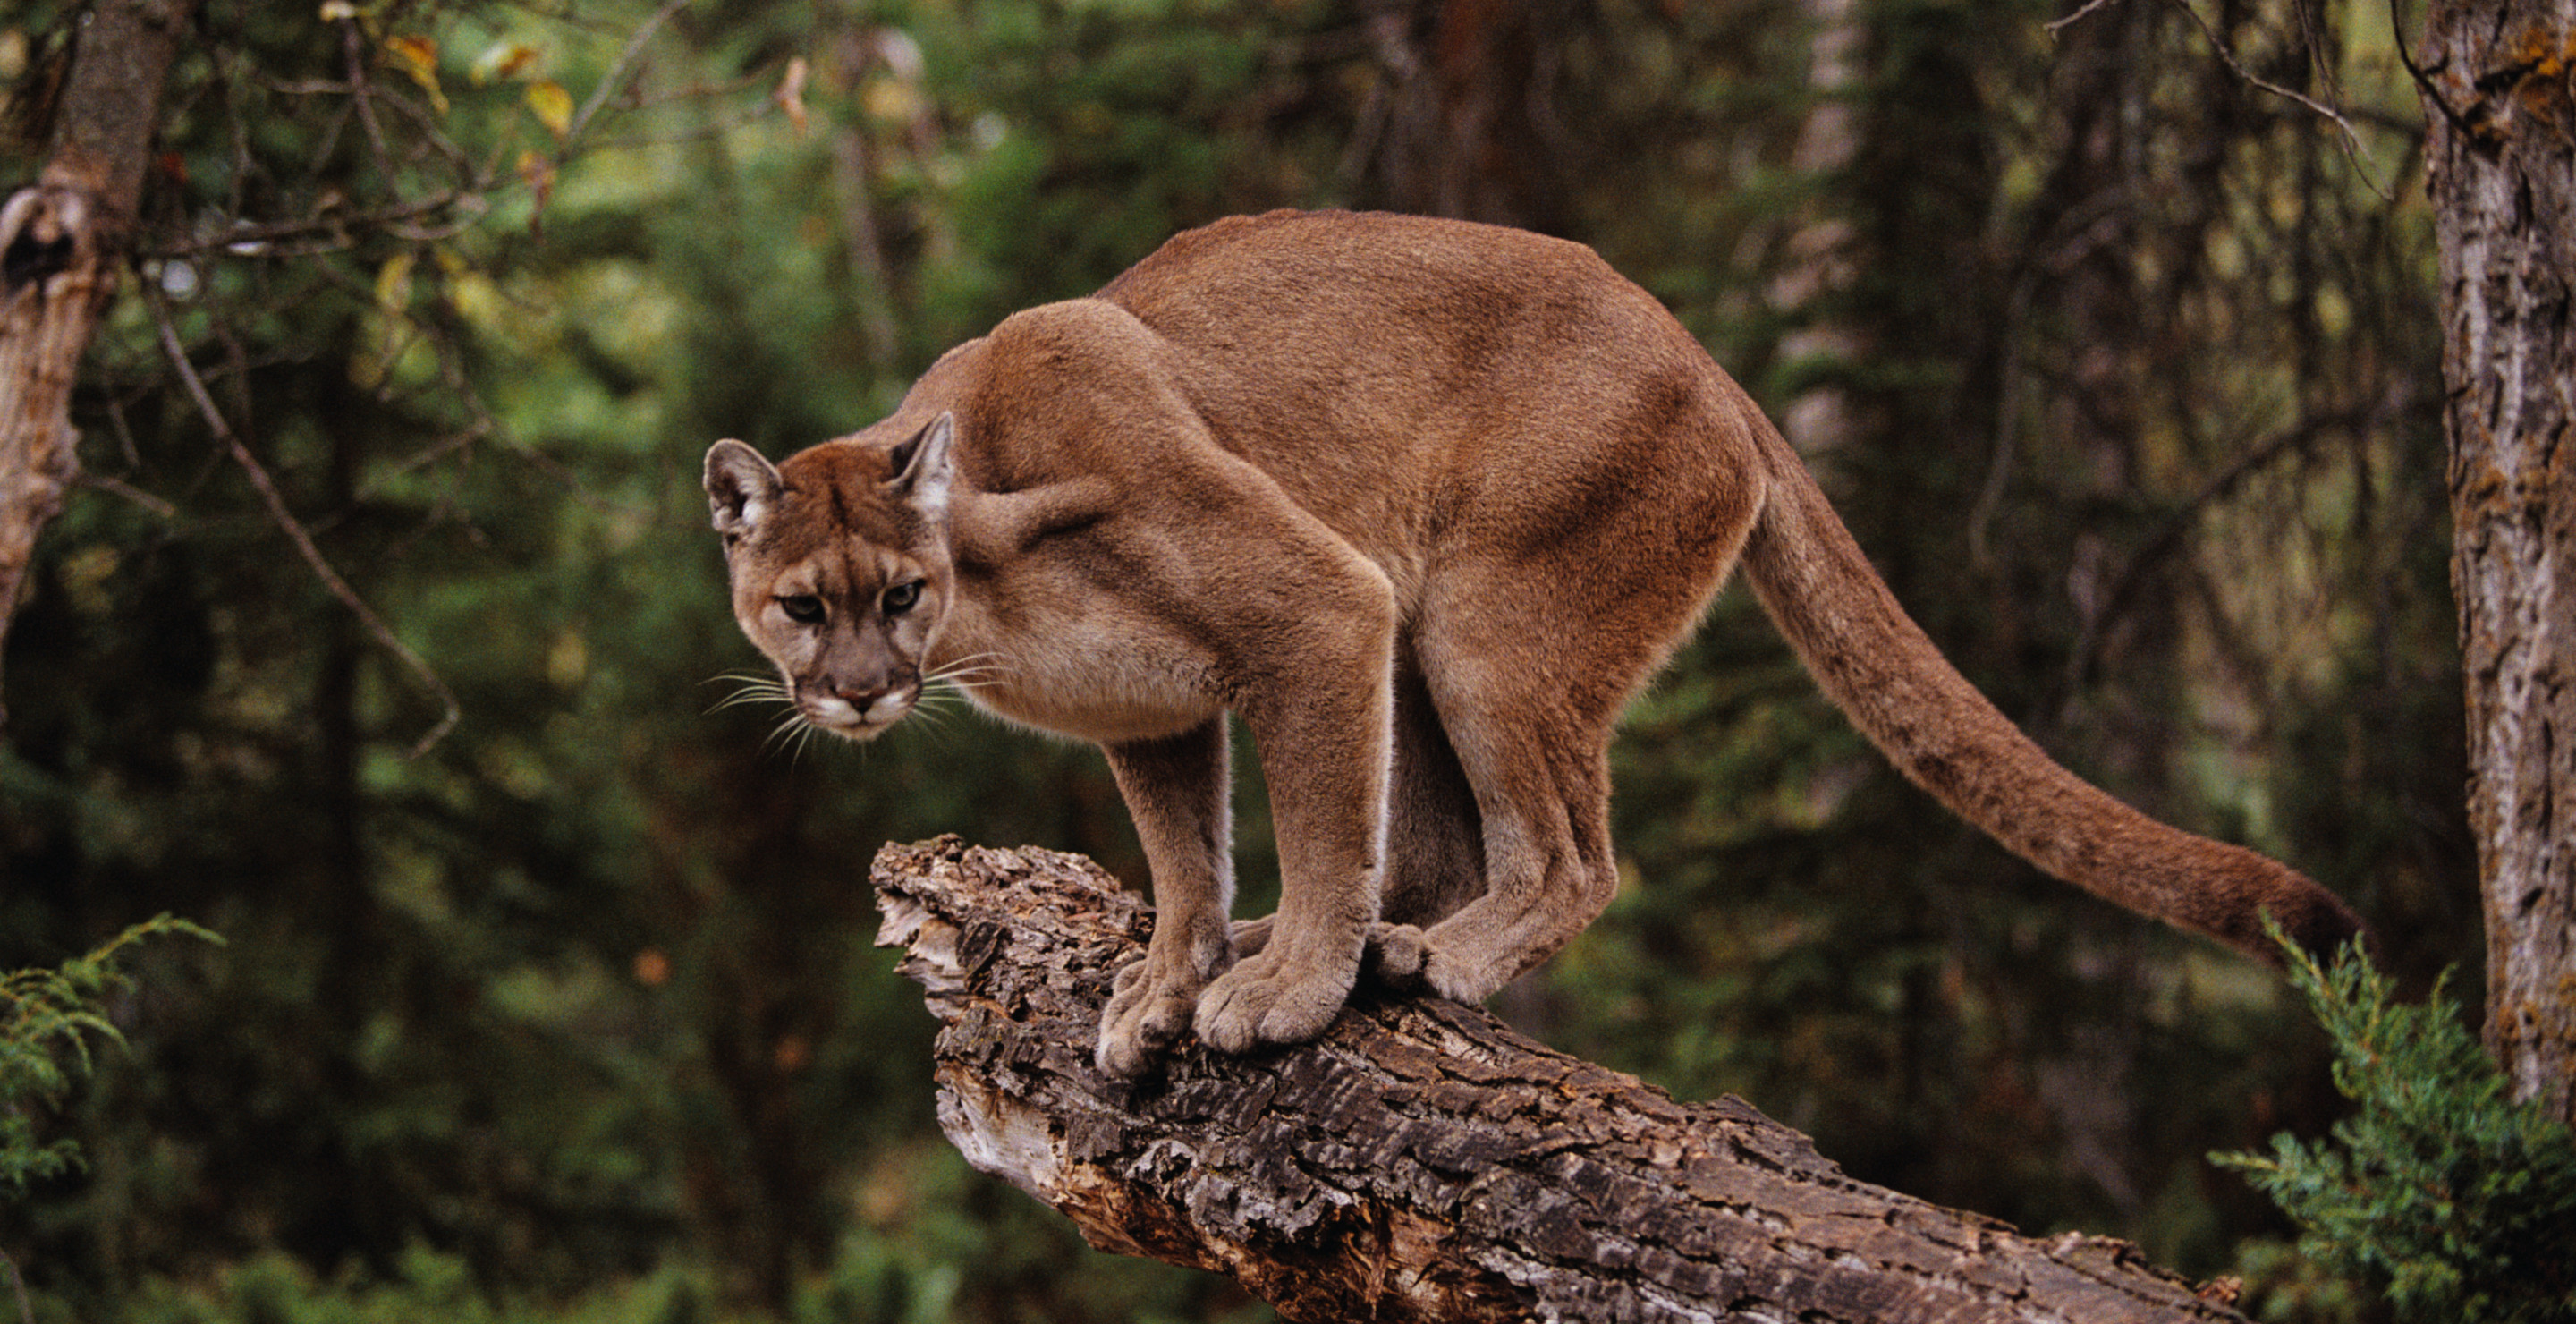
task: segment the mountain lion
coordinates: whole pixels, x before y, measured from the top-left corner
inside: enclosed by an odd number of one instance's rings
[[[1145,957],[1119,974],[1097,1045],[1102,1070],[1135,1075],[1187,1030],[1228,1053],[1310,1039],[1330,1024],[1360,972],[1474,1003],[1549,956],[1600,913],[1615,889],[1606,749],[1618,714],[1700,617],[1734,563],[1832,700],[1914,782],[2036,866],[2118,903],[2270,960],[2262,915],[2318,950],[2360,928],[2333,894],[2267,857],[2159,825],[2058,766],[1961,678],[1899,607],[1782,436],[1659,303],[1580,245],[1483,225],[1388,215],[1271,213],[1182,233],[1092,297],[1028,309],[938,360],[890,419],[772,465],[739,441],[716,443],[704,471],[740,626],[774,663],[803,722],[862,741],[888,729],[945,677],[998,716],[1100,744],[1141,835],[1159,918]],[[1249,727],[1269,781],[1283,882],[1276,916],[1232,929],[1227,713]]]

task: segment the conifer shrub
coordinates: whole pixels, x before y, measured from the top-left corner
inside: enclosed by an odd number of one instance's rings
[[[2300,1226],[2299,1251],[2323,1267],[2383,1291],[2399,1320],[2471,1324],[2529,1324],[2576,1320],[2576,1133],[2535,1106],[2513,1101],[2506,1081],[2445,996],[2443,980],[2423,1005],[2393,1001],[2391,981],[2352,946],[2325,968],[2287,943],[2291,976],[2333,1041],[2333,1082],[2358,1108],[2316,1143],[2278,1134],[2269,1152],[2214,1153],[2213,1162],[2241,1170]]]
[[[126,984],[116,965],[131,947],[152,936],[180,932],[220,943],[212,932],[166,914],[129,928],[94,951],[53,968],[37,967],[0,974],[0,1201],[21,1196],[31,1183],[65,1172],[78,1163],[78,1148],[69,1138],[43,1139],[38,1123],[39,1110],[54,1103],[92,1068],[91,1035],[108,1042],[121,1042],[122,1036],[104,1013],[106,999]]]
[[[76,1143],[68,1138],[45,1139],[38,1116],[92,1069],[91,1036],[118,1043],[123,1037],[105,1014],[106,999],[126,982],[115,967],[128,948],[151,936],[181,932],[220,943],[217,934],[165,914],[129,928],[96,950],[54,968],[34,967],[0,974],[0,1205],[18,1199],[31,1184],[73,1169],[81,1159]],[[14,1262],[0,1254],[0,1277],[6,1277],[18,1319],[32,1318],[28,1299]]]

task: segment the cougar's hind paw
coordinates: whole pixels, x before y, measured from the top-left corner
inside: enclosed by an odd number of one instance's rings
[[[1151,975],[1151,958],[1142,958],[1118,971],[1111,996],[1104,1011],[1094,1061],[1102,1073],[1123,1079],[1139,1076],[1163,1056],[1190,1026],[1200,987],[1188,981],[1158,980]]]
[[[1400,992],[1420,992],[1430,987],[1428,972],[1432,951],[1428,936],[1420,927],[1408,924],[1375,923],[1371,926],[1367,942],[1367,963],[1372,976],[1385,987]]]
[[[1265,916],[1254,919],[1234,922],[1231,927],[1231,938],[1237,958],[1251,957],[1267,946],[1275,917]]]
[[[1338,1014],[1350,990],[1349,974],[1280,961],[1278,948],[1267,948],[1259,955],[1244,961],[1209,985],[1198,1001],[1194,1024],[1198,1036],[1212,1048],[1229,1053],[1242,1053],[1261,1046],[1303,1043],[1320,1035]]]

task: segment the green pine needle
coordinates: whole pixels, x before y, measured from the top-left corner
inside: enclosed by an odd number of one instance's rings
[[[2527,1323],[2576,1320],[2576,1133],[2535,1106],[2513,1101],[2504,1078],[2443,994],[2448,972],[2423,1005],[2393,1002],[2391,982],[2353,945],[2326,968],[2285,940],[2292,983],[2304,994],[2335,1045],[2333,1080],[2358,1110],[2332,1127],[2329,1139],[2313,1143],[2278,1134],[2268,1153],[2214,1153],[2213,1162],[2242,1171],[2300,1225],[2300,1252],[2336,1273],[2381,1286],[2400,1320]]]
[[[0,974],[0,1198],[21,1195],[31,1183],[68,1171],[79,1163],[78,1147],[68,1139],[41,1141],[36,1125],[38,1109],[50,1106],[92,1069],[91,1037],[122,1043],[122,1036],[101,1010],[107,998],[127,983],[115,967],[128,948],[148,937],[176,932],[220,943],[219,936],[201,927],[165,914],[129,928],[98,949],[55,968],[32,968]]]

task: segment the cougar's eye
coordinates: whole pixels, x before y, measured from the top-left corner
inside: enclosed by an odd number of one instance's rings
[[[826,613],[823,602],[815,595],[783,595],[777,599],[778,605],[791,621],[806,624],[821,623]]]
[[[925,581],[917,579],[887,588],[881,598],[881,605],[887,615],[897,615],[905,613],[918,603]]]

